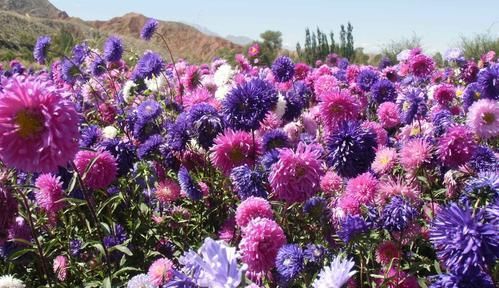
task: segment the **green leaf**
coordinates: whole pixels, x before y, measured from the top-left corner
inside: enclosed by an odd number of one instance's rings
[[[103,256],[105,255],[105,251],[103,245],[100,243],[95,243],[91,245],[96,248]]]
[[[107,277],[103,280],[102,287],[105,288],[112,288],[111,283],[111,279],[108,277]]]
[[[117,246],[113,246],[110,250],[118,250],[123,253],[129,256],[132,256],[133,254],[126,246],[120,245],[115,245]]]
[[[138,272],[143,270],[133,267],[124,267],[114,273],[113,274],[113,278],[117,278],[120,275],[126,272],[131,272],[129,271]]]
[[[27,248],[23,249],[16,251],[10,255],[8,259],[11,260],[15,260],[21,257],[30,252],[35,252],[35,249],[33,248]]]

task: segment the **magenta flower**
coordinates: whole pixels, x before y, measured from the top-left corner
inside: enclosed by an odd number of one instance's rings
[[[78,127],[79,117],[72,103],[64,99],[59,90],[49,82],[29,78],[13,77],[2,88],[0,92],[0,158],[8,167],[14,167],[27,172],[53,172],[60,166],[64,166],[73,159],[78,149],[78,140],[79,136]]]
[[[94,189],[103,189],[110,185],[115,179],[117,175],[117,164],[115,159],[108,151],[99,151],[95,152],[93,151],[83,150],[78,152],[75,158],[75,165],[78,172],[83,179],[84,184],[89,188]]]
[[[470,160],[475,150],[477,145],[473,137],[473,133],[465,126],[456,126],[448,129],[446,133],[441,137],[438,143],[438,155],[440,159],[443,163],[451,168],[456,168]]]
[[[181,188],[178,183],[172,180],[168,179],[167,179],[163,181],[162,181],[157,184],[155,192],[155,196],[159,203],[167,203],[172,202],[176,200],[180,197],[181,192]]]
[[[499,136],[499,103],[497,100],[485,99],[481,99],[474,103],[469,109],[467,117],[467,123],[471,128],[480,138],[487,139],[494,137]]]
[[[400,151],[400,162],[402,166],[406,171],[411,172],[421,167],[426,163],[430,162],[431,152],[431,146],[426,140],[419,138],[411,139],[404,143]]]
[[[35,191],[35,195],[36,201],[39,207],[43,209],[47,214],[51,222],[55,221],[55,217],[58,211],[64,207],[64,203],[60,201],[64,198],[64,194],[62,184],[59,178],[50,174],[42,174],[36,179],[35,185],[38,189]]]
[[[334,89],[333,91],[329,92],[323,94],[321,98],[322,102],[320,104],[320,115],[325,124],[326,127],[331,130],[335,128],[339,123],[343,121],[354,120],[357,118],[360,111],[360,106],[357,100],[350,95],[347,90]]]
[[[168,283],[173,277],[173,263],[169,259],[165,258],[160,258],[151,264],[148,270],[148,274],[151,284],[158,286]]]
[[[269,182],[276,197],[289,203],[302,202],[315,195],[320,189],[320,178],[323,172],[321,167],[320,152],[312,145],[306,145],[300,142],[295,152],[289,148],[281,149],[279,155],[279,161],[272,166],[269,178]]]
[[[258,217],[270,219],[273,219],[273,212],[271,207],[268,201],[262,198],[258,197],[254,197],[252,196],[241,202],[237,208],[236,213],[235,219],[238,226],[244,227],[253,219]]]
[[[400,112],[398,108],[397,104],[396,104],[392,102],[384,102],[378,107],[377,114],[379,120],[382,126],[387,129],[392,128],[400,124],[401,120],[400,119]]]

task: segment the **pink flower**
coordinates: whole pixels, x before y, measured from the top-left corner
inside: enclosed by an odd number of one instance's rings
[[[275,129],[279,128],[282,124],[282,122],[280,118],[273,112],[268,112],[265,117],[261,122],[259,132],[261,136],[264,132]]]
[[[258,43],[253,43],[248,49],[248,55],[251,57],[258,57],[260,53],[260,47]]]
[[[290,148],[281,149],[279,155],[279,161],[272,166],[269,178],[269,182],[278,199],[284,200],[289,203],[302,202],[313,196],[320,188],[319,184],[322,172],[320,156],[320,152],[313,146],[300,143],[294,153]]]
[[[242,255],[242,261],[248,265],[249,271],[265,273],[271,270],[275,265],[275,261],[278,251],[286,242],[286,237],[283,230],[277,223],[270,219],[262,218],[255,218],[243,229],[243,236],[239,246],[240,251]]]
[[[416,277],[408,274],[407,273],[393,267],[388,271],[381,271],[377,274],[382,275],[386,275],[384,279],[375,279],[380,288],[383,282],[383,287],[390,288],[420,288]]]
[[[332,196],[341,191],[343,187],[343,181],[341,177],[333,171],[329,171],[321,178],[320,185],[321,189],[326,193]]]
[[[180,187],[175,181],[168,179],[158,183],[156,187],[155,194],[156,199],[161,203],[167,203],[172,202],[176,200],[180,197]]]
[[[314,83],[314,90],[319,99],[322,99],[322,94],[334,92],[336,88],[337,89],[338,86],[337,81],[335,77],[331,75],[321,75]]]
[[[385,241],[381,243],[380,243],[376,249],[375,255],[376,257],[376,261],[381,264],[385,265],[389,265],[391,263],[396,263],[400,258],[401,253],[400,252],[399,248],[395,242],[391,241]]]
[[[151,284],[158,286],[168,283],[173,277],[173,263],[169,259],[165,258],[160,258],[151,264],[148,271],[148,275],[150,279]]]
[[[200,103],[205,103],[209,104],[218,109],[220,106],[220,104],[209,91],[208,89],[204,88],[198,88],[186,94],[183,98],[183,103],[182,103],[185,108],[189,109],[193,106]]]
[[[54,259],[53,266],[53,270],[56,275],[57,275],[57,279],[61,281],[65,281],[67,277],[68,273],[68,260],[66,256],[59,255]]]
[[[103,189],[110,185],[115,180],[117,173],[117,166],[115,158],[107,151],[99,151],[95,152],[93,151],[83,150],[78,152],[74,160],[77,171],[83,179],[84,184],[89,188],[94,189]]]
[[[358,198],[357,195],[349,194],[350,193],[345,193],[338,199],[337,206],[341,211],[343,214],[352,215],[359,214],[360,212],[360,207],[361,203],[360,203]],[[343,215],[338,215],[341,216],[345,216]]]
[[[29,78],[13,77],[3,86],[0,95],[0,158],[7,166],[17,168],[29,172],[51,172],[57,170],[58,166],[64,166],[73,159],[78,149],[78,140],[79,136],[78,125],[79,118],[73,103],[64,99],[61,95],[62,91],[53,86],[51,82],[43,82]]]
[[[244,227],[253,219],[259,217],[264,218],[273,219],[273,212],[271,207],[268,201],[262,198],[258,197],[254,197],[252,196],[241,202],[237,208],[236,213],[235,219],[238,226]]]
[[[407,141],[403,145],[400,151],[400,162],[403,168],[407,171],[413,171],[421,167],[430,160],[431,154],[431,145],[425,140],[420,138],[416,138]]]
[[[400,124],[400,113],[398,108],[396,104],[392,102],[384,102],[378,107],[377,114],[379,120],[381,124],[384,128],[389,129],[394,127]]]
[[[473,133],[465,126],[456,126],[448,129],[446,133],[443,135],[441,137],[438,144],[438,155],[441,161],[446,165],[451,168],[456,168],[461,165],[465,164],[472,156],[475,150],[477,145],[473,137]]]
[[[378,181],[371,173],[368,172],[361,174],[356,177],[349,180],[346,187],[345,194],[350,195],[358,200],[360,204],[366,204],[374,200],[375,195],[376,196],[378,185]]]
[[[375,173],[382,174],[390,173],[395,165],[396,165],[397,157],[397,153],[395,149],[387,147],[383,147],[376,152],[376,156],[372,164],[372,168]]]
[[[375,201],[379,204],[383,204],[390,200],[393,196],[401,196],[412,201],[412,202],[416,202],[419,198],[420,192],[416,186],[404,183],[402,179],[395,180],[391,178],[387,179],[383,179],[379,184],[378,188],[378,194]]]
[[[236,222],[234,218],[235,217],[231,217],[226,220],[225,221],[218,232],[219,239],[220,239],[228,243],[229,243],[234,239],[236,227]]]
[[[244,164],[253,165],[255,159],[261,152],[261,146],[259,140],[256,138],[254,143],[251,134],[241,131],[235,131],[228,129],[224,133],[219,135],[214,141],[214,145],[211,149],[210,159],[213,165],[224,173],[228,175],[233,168]]]
[[[334,90],[323,94],[321,98],[322,102],[320,104],[320,111],[321,117],[324,122],[326,127],[331,130],[336,127],[339,122],[349,120],[353,120],[357,118],[360,111],[359,102],[354,98],[353,98],[347,90],[334,89]]]
[[[446,106],[448,106],[456,96],[456,92],[454,86],[453,86],[449,84],[443,84],[439,86],[438,86],[434,93],[434,99],[440,104]]]
[[[467,123],[471,128],[480,138],[484,139],[488,139],[494,137],[499,136],[499,103],[497,100],[485,99],[481,99],[472,104],[472,105],[469,109],[467,117]]]
[[[373,121],[364,121],[361,126],[364,128],[368,128],[370,130],[375,133],[378,146],[385,146],[388,140],[388,134],[386,130],[378,123]]]
[[[430,75],[433,71],[435,67],[435,64],[432,58],[427,56],[423,54],[419,54],[412,56],[409,60],[409,67],[410,71],[414,76],[419,77],[426,77]]]
[[[58,211],[64,207],[64,203],[60,201],[64,198],[64,193],[62,188],[62,184],[59,177],[54,176],[50,174],[42,174],[36,179],[35,185],[38,189],[35,191],[35,195],[36,201],[39,207],[43,209],[48,215],[51,222],[55,220],[55,217]]]

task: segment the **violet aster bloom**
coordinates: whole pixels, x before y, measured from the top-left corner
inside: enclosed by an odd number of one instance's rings
[[[147,41],[148,41],[151,39],[158,27],[159,23],[156,19],[151,18],[147,20],[147,21],[144,25],[141,31],[140,36],[143,39]]]
[[[103,54],[105,59],[110,62],[115,62],[120,60],[122,56],[124,50],[122,41],[119,37],[115,36],[110,36],[106,41],[104,45],[104,54]]]
[[[276,259],[276,268],[278,275],[280,281],[284,283],[289,283],[296,279],[299,274],[303,271],[304,267],[304,256],[302,248],[295,244],[286,244],[280,248],[277,254]]]
[[[499,64],[495,64],[486,68],[479,72],[477,81],[481,88],[483,97],[486,98],[497,100],[499,99]]]
[[[51,41],[52,41],[50,36],[40,36],[37,40],[37,41],[34,47],[33,54],[34,57],[36,61],[40,64],[45,64],[46,59],[49,46],[51,45]]]
[[[278,82],[286,82],[292,79],[294,75],[294,66],[295,66],[293,62],[290,57],[285,56],[281,56],[277,58],[276,58],[272,65],[272,71],[275,78]]]

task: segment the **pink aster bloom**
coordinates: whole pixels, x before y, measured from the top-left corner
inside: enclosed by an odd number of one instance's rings
[[[158,183],[156,187],[155,194],[156,199],[161,203],[167,203],[172,202],[176,200],[180,197],[180,192],[181,188],[180,187],[175,181],[168,179]]]
[[[409,140],[403,144],[399,154],[400,156],[400,162],[403,168],[407,171],[413,171],[421,167],[430,160],[431,154],[431,145],[425,140],[421,138],[415,138]]]
[[[236,227],[236,222],[234,218],[235,217],[230,217],[223,223],[218,232],[219,239],[220,239],[228,243],[229,243],[234,239]]]
[[[375,256],[377,257],[375,258],[377,262],[384,265],[388,265],[391,263],[396,263],[400,258],[401,253],[398,246],[395,242],[391,241],[385,241],[381,243],[380,243],[376,249]]]
[[[456,96],[456,92],[455,87],[449,84],[443,84],[439,86],[438,86],[434,92],[434,99],[440,104],[446,106],[448,106]]]
[[[260,129],[257,131],[262,135],[267,131],[279,128],[282,124],[282,120],[273,112],[271,111],[266,114],[266,115],[264,119],[260,122]]]
[[[416,277],[409,274],[396,268],[392,267],[389,271],[381,271],[377,274],[382,275],[386,275],[384,279],[375,279],[380,288],[383,282],[383,287],[390,288],[419,288],[420,286],[418,282]]]
[[[487,139],[494,137],[499,136],[499,103],[497,100],[487,99],[481,99],[472,104],[472,105],[469,109],[467,117],[467,123],[471,128],[480,138]]]
[[[387,179],[383,179],[383,181],[380,181],[378,188],[378,193],[376,197],[376,202],[379,204],[384,204],[389,201],[392,197],[397,196],[401,196],[412,201],[413,203],[419,200],[420,191],[415,185],[407,184],[401,179],[394,179],[391,178]]]
[[[51,172],[57,170],[58,166],[64,166],[73,159],[78,149],[78,141],[79,135],[78,124],[79,118],[73,103],[65,100],[61,95],[62,91],[53,86],[51,82],[43,82],[29,78],[13,77],[3,86],[0,92],[0,158],[7,166],[17,168],[29,172]]]
[[[323,94],[334,92],[334,91],[338,86],[338,82],[334,76],[330,75],[321,75],[314,83],[314,90],[319,99],[321,99]]]
[[[165,258],[160,258],[151,264],[148,270],[148,275],[150,279],[151,284],[158,286],[168,283],[173,277],[173,263],[169,259]]]
[[[321,190],[328,194],[332,196],[336,194],[342,190],[343,186],[343,181],[341,177],[336,173],[333,171],[329,171],[325,173],[325,174],[321,179],[320,184]]]
[[[426,77],[430,75],[433,71],[435,67],[435,64],[432,58],[423,54],[417,54],[417,55],[410,57],[409,62],[408,60],[410,72],[415,76],[418,77]]]
[[[361,174],[356,177],[349,180],[346,187],[345,193],[352,196],[358,200],[362,204],[366,204],[374,200],[374,198],[376,195],[378,187],[378,181],[371,173],[368,172]]]
[[[358,101],[350,95],[350,93],[346,90],[335,89],[323,94],[321,99],[322,101],[320,104],[320,111],[321,117],[324,122],[326,127],[331,130],[338,125],[341,121],[352,120],[356,119],[360,111],[360,107]]]
[[[289,148],[281,149],[279,155],[279,161],[272,166],[269,176],[269,182],[276,197],[289,203],[302,202],[313,196],[320,188],[320,178],[322,172],[320,156],[320,152],[311,145],[306,145],[300,142],[295,152]]]
[[[297,142],[302,131],[302,125],[298,122],[294,121],[287,124],[283,127],[283,129],[287,134],[291,142]]]
[[[64,207],[64,203],[60,201],[64,198],[64,194],[60,178],[50,174],[41,174],[37,179],[35,183],[36,189],[35,194],[36,201],[39,207],[45,211],[49,217],[52,223],[53,222],[58,211]]]
[[[472,156],[475,150],[477,145],[473,137],[473,133],[465,126],[456,126],[448,129],[446,133],[439,139],[438,148],[438,155],[440,159],[443,163],[451,168],[456,168],[461,165],[465,164]]]
[[[379,120],[381,124],[384,128],[389,129],[394,127],[400,124],[400,112],[398,108],[397,104],[396,104],[392,102],[384,102],[378,107],[377,114]]]
[[[235,131],[228,129],[223,134],[219,134],[214,141],[214,145],[211,149],[210,159],[213,165],[224,173],[229,174],[233,168],[244,164],[253,165],[256,157],[261,154],[261,145],[258,139],[253,142],[252,134],[242,131]]]
[[[273,219],[273,212],[271,207],[268,201],[262,198],[258,197],[254,197],[252,196],[241,202],[237,208],[236,213],[235,219],[238,226],[244,227],[253,219],[259,217],[264,218]]]
[[[195,65],[190,65],[185,69],[185,73],[182,77],[181,81],[184,87],[187,91],[192,91],[198,87],[200,85],[201,81],[201,77],[202,75],[200,74],[199,67]]]
[[[110,185],[115,180],[117,173],[117,166],[115,158],[107,151],[95,151],[82,150],[77,153],[74,161],[77,170],[83,179],[84,184],[89,188],[94,189],[103,189]]]
[[[397,159],[397,153],[395,149],[387,147],[383,147],[376,152],[376,156],[372,164],[372,168],[375,173],[382,174],[390,173],[395,165],[396,165]]]
[[[346,215],[353,215],[361,213],[360,208],[361,204],[358,199],[357,195],[350,194],[348,193],[344,193],[338,200],[337,204],[337,208],[339,208],[341,212],[341,215],[336,215],[340,217],[340,218]]]
[[[69,262],[66,256],[59,255],[54,259],[53,266],[53,270],[56,275],[57,275],[57,279],[61,281],[65,281],[67,277],[68,273],[68,262]]]
[[[187,94],[183,97],[183,103],[182,103],[185,108],[189,109],[193,106],[200,103],[205,103],[209,104],[218,109],[220,107],[220,103],[215,99],[213,95],[208,89],[204,88],[198,88]]]
[[[275,261],[278,251],[286,242],[286,237],[281,227],[274,220],[263,218],[255,218],[243,229],[243,236],[239,246],[242,257],[242,262],[247,264],[250,272],[265,273],[271,270],[275,265]]]
[[[248,49],[248,55],[251,57],[258,57],[260,53],[260,47],[258,43],[253,43]]]

